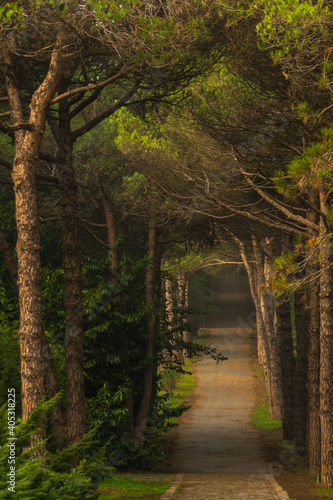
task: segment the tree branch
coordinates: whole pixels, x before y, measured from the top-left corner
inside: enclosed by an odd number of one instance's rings
[[[71,134],[74,139],[76,139],[84,134],[93,128],[106,118],[113,114],[113,113],[119,109],[136,93],[139,88],[140,84],[136,83],[128,92],[118,99],[119,100],[99,115],[91,120],[86,124],[75,131]]]
[[[70,97],[77,94],[82,93],[88,92],[93,90],[98,89],[102,90],[104,87],[120,78],[125,76],[130,70],[129,68],[127,72],[121,72],[114,75],[100,83],[89,85],[74,89],[71,90],[59,95],[56,97],[52,99],[51,104],[54,104],[62,100]]]
[[[288,219],[292,219],[303,225],[315,230],[316,232],[320,232],[320,227],[316,224],[298,215],[293,213],[280,203],[257,186],[255,184],[249,177],[246,172],[242,171],[242,172],[250,186],[254,188],[260,196],[268,202],[273,206],[286,215]]]

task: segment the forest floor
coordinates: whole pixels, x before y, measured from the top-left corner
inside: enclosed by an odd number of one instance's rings
[[[191,403],[193,407],[180,418],[178,429],[169,434],[173,444],[172,458],[164,472],[184,474],[178,492],[172,497],[176,500],[253,500],[323,500],[329,498],[326,491],[315,492],[318,488],[311,478],[299,464],[294,462],[290,449],[290,443],[282,442],[281,430],[256,430],[252,423],[253,409],[261,396],[262,386],[254,356],[255,346],[255,337],[251,328],[240,326],[235,328],[219,328],[209,329],[209,342],[218,347],[228,360],[218,364],[209,357],[204,357],[196,367],[197,382]]]

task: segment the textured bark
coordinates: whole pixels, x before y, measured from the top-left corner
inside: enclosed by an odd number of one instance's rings
[[[60,166],[60,173],[59,177],[62,200],[63,246],[63,262],[65,286],[65,308],[66,328],[65,355],[66,377],[66,417],[67,439],[68,445],[76,443],[84,436],[84,412],[85,408],[84,385],[83,352],[83,319],[82,286],[81,266],[78,241],[77,198],[77,186],[75,178],[73,163],[73,143],[71,139],[68,115],[68,102],[64,100],[59,102],[59,130],[57,158]]]
[[[184,280],[184,305],[185,309],[189,309],[189,280],[185,275]],[[183,335],[184,337],[184,341],[187,342],[191,342],[192,340],[192,333],[190,330],[186,330]],[[189,320],[188,313],[185,317],[187,324]],[[186,348],[184,351],[184,355],[186,355]]]
[[[155,328],[154,311],[153,311],[156,268],[155,264],[156,256],[156,231],[157,223],[156,214],[153,207],[150,214],[149,226],[148,249],[149,263],[146,272],[146,303],[150,308],[148,315],[147,328],[147,337],[145,358],[146,362],[146,369],[144,379],[144,389],[140,404],[135,431],[135,436],[139,442],[143,442],[145,429],[147,425],[151,407],[153,386],[153,377],[155,368],[154,353],[154,340]]]
[[[30,105],[30,114],[29,129],[22,130],[20,124],[24,123],[24,116],[15,77],[10,54],[2,47],[3,54],[6,65],[6,80],[7,92],[11,113],[11,124],[18,129],[14,134],[15,138],[15,154],[12,171],[16,208],[16,217],[18,236],[16,248],[18,257],[18,274],[20,317],[20,324],[19,333],[21,358],[22,404],[22,417],[24,422],[37,406],[45,391],[44,379],[45,369],[45,359],[43,349],[44,344],[43,339],[44,334],[42,316],[41,272],[40,247],[40,233],[37,202],[36,183],[36,171],[41,141],[45,127],[46,111],[55,92],[61,76],[61,54],[58,43],[52,56],[48,72],[43,82],[33,95]],[[44,437],[44,430],[33,438],[35,442]]]
[[[290,305],[289,301],[284,302],[275,309],[275,328],[278,345],[281,373],[282,401],[282,406],[281,410],[282,416],[283,434],[283,438],[289,440],[294,440],[294,434],[295,394],[294,374],[295,376],[295,361],[293,347],[291,316]]]
[[[310,311],[309,326],[309,340],[308,363],[308,398],[307,421],[307,437],[308,463],[311,471],[320,482],[321,470],[321,434],[320,411],[320,395],[319,391],[320,385],[320,314],[319,291],[319,280],[310,281],[309,288]],[[311,271],[315,271],[314,266]]]
[[[110,203],[105,194],[99,175],[97,173],[96,177],[98,193],[98,199],[99,203],[104,215],[106,223],[107,230],[108,248],[109,246],[108,254],[108,258],[111,265],[111,269],[116,269],[118,261],[116,252],[115,247],[117,237],[115,224],[115,220],[113,212]]]
[[[44,332],[44,335],[41,336],[42,343],[43,357],[45,361],[45,370],[44,374],[45,378],[45,386],[50,399],[54,398],[60,391],[60,386],[54,361],[51,351]],[[56,442],[62,442],[64,438],[64,414],[62,402],[60,399],[53,408],[50,419],[53,437]],[[7,243],[3,235],[0,235],[0,252],[4,259],[5,263],[6,263],[14,286],[18,293],[18,276],[17,263],[10,248]]]
[[[239,238],[234,235],[232,236],[239,248],[240,254],[248,275],[251,293],[256,312],[257,335],[258,349],[258,357],[259,361],[263,367],[266,387],[266,391],[268,399],[268,405],[270,416],[272,413],[272,403],[271,388],[270,371],[269,350],[269,346],[264,324],[261,306],[261,288],[259,285],[257,277],[258,273],[254,270],[249,261],[244,244]],[[254,251],[255,256],[259,256]]]
[[[181,315],[180,310],[184,308],[184,279],[182,276],[178,276],[177,279],[176,305],[176,316],[178,310]],[[181,365],[185,365],[184,358],[183,350],[182,348],[178,348],[176,353],[178,361]],[[179,331],[177,335],[179,340],[183,340],[183,331]],[[183,318],[179,318],[180,321]]]
[[[322,239],[320,251],[321,255],[320,296],[320,345],[321,349],[320,376],[320,409],[321,431],[321,481],[329,487],[333,487],[333,362],[333,270],[332,240],[326,234]],[[321,193],[321,210],[324,214],[328,212],[325,195]]]
[[[304,456],[306,452],[307,418],[307,400],[308,396],[307,391],[308,369],[308,356],[309,334],[309,311],[305,303],[303,293],[295,293],[295,314],[297,353],[296,359],[295,380],[295,422],[294,453],[297,455]]]
[[[60,386],[57,372],[53,357],[45,334],[42,336],[43,348],[43,354],[45,361],[45,386],[49,399],[54,398],[60,391]],[[65,443],[66,445],[66,417],[62,401],[60,398],[53,407],[50,417],[50,421],[53,439],[57,443],[59,448],[62,448]]]
[[[281,419],[282,392],[281,381],[281,372],[277,340],[275,335],[274,322],[274,304],[272,296],[267,287],[267,263],[265,268],[263,254],[255,237],[252,237],[255,260],[256,260],[258,288],[260,296],[260,303],[265,331],[267,337],[268,347],[269,385],[270,383],[269,403],[270,419]]]

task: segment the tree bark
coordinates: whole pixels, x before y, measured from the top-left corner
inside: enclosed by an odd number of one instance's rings
[[[304,294],[299,292],[295,294],[295,315],[296,337],[296,350],[297,354],[296,358],[295,381],[295,425],[294,448],[295,455],[304,456],[306,452],[307,418],[307,402],[308,396],[307,391],[308,369],[308,356],[309,334],[309,311],[306,306]]]
[[[175,315],[178,320],[178,324],[184,320],[182,311],[184,308],[184,280],[183,276],[178,276],[177,279],[176,302],[176,311]],[[184,359],[183,348],[178,348],[176,353],[178,361],[182,365],[184,365]],[[179,340],[183,340],[183,332],[184,331],[180,330],[177,335]]]
[[[105,194],[101,181],[100,177],[97,173],[96,178],[98,193],[98,199],[99,203],[104,215],[106,223],[107,230],[108,248],[109,246],[108,254],[108,258],[111,265],[111,269],[115,270],[117,267],[118,261],[116,252],[115,248],[117,236],[116,233],[115,220],[114,215],[112,211],[110,203]]]
[[[153,378],[155,366],[154,353],[155,324],[153,307],[154,301],[155,277],[156,265],[155,267],[156,253],[156,245],[157,219],[154,207],[152,207],[150,214],[148,240],[148,252],[149,262],[146,271],[146,303],[149,308],[147,326],[147,335],[145,359],[146,361],[146,369],[144,379],[144,389],[140,404],[135,431],[135,437],[140,442],[144,442],[145,431],[148,421],[151,407],[153,386]]]
[[[73,143],[71,139],[70,124],[68,115],[69,107],[65,99],[59,102],[59,130],[57,159],[60,166],[59,178],[62,200],[63,244],[63,261],[65,288],[65,307],[66,329],[65,354],[66,380],[66,416],[67,444],[71,445],[80,441],[84,434],[85,416],[84,376],[83,355],[83,318],[82,285],[81,265],[78,242],[77,195],[77,190],[73,162]]]
[[[289,440],[294,440],[295,394],[295,386],[294,382],[295,368],[295,360],[293,350],[292,328],[291,319],[290,303],[289,300],[276,307],[275,312],[275,327],[278,346],[281,372],[282,402],[282,406],[281,410],[282,416],[283,434],[283,438]]]
[[[271,419],[281,419],[281,412],[282,392],[281,381],[281,372],[278,347],[274,326],[274,303],[272,295],[268,292],[266,275],[267,273],[267,263],[266,265],[266,270],[262,251],[255,236],[252,237],[254,253],[254,257],[256,261],[258,286],[262,316],[268,343],[269,374],[270,394],[269,406]]]
[[[321,252],[320,297],[320,345],[321,351],[320,374],[320,410],[321,432],[321,481],[329,487],[333,487],[333,362],[333,271],[332,241],[328,234],[323,234],[320,251]],[[320,204],[321,210],[324,214],[328,213],[327,201],[324,193],[320,193]]]
[[[321,433],[320,410],[320,395],[319,391],[320,387],[320,311],[319,288],[319,280],[311,280],[308,288],[310,304],[309,333],[308,373],[308,398],[307,421],[307,438],[308,462],[310,470],[316,477],[320,482],[321,472]],[[313,265],[309,273],[316,271],[317,266]]]
[[[184,275],[184,305],[185,309],[189,309],[189,290],[190,282],[189,278]],[[183,335],[184,337],[184,341],[187,342],[191,342],[192,340],[192,333],[190,330],[186,330]],[[189,322],[189,317],[187,313],[185,318],[187,323]],[[186,349],[184,349],[184,355],[186,355]]]
[[[42,308],[40,244],[40,233],[37,202],[36,181],[36,170],[41,142],[45,127],[46,112],[60,80],[62,70],[60,44],[59,40],[55,47],[47,74],[43,82],[33,95],[30,105],[30,112],[29,129],[22,130],[20,124],[24,123],[24,115],[21,103],[19,90],[16,82],[10,53],[2,46],[3,54],[6,66],[6,80],[7,92],[11,113],[11,123],[18,130],[14,132],[15,140],[15,154],[12,171],[16,208],[16,219],[18,235],[16,249],[18,257],[18,274],[20,317],[19,334],[21,357],[22,405],[22,417],[24,422],[36,407],[43,396],[45,391],[44,377],[45,373],[44,338]],[[43,429],[40,434],[35,436],[34,441],[40,441],[45,434]]]

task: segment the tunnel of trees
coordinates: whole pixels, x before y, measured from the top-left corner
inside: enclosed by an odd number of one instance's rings
[[[231,262],[244,262],[255,307],[259,358],[264,370],[270,417],[282,419],[284,438],[293,442],[295,455],[301,455],[320,483],[333,487],[333,167],[332,40],[333,20],[332,1],[171,0],[127,1],[69,0],[26,0],[0,3],[0,190],[1,196],[0,353],[1,457],[7,462],[7,389],[16,389],[16,418],[23,418],[17,429],[17,452],[26,450],[16,462],[29,470],[30,483],[18,475],[23,487],[33,489],[41,477],[46,492],[53,488],[73,488],[73,499],[95,487],[105,462],[117,467],[143,459],[180,408],[170,409],[159,395],[160,367],[181,370],[184,355],[191,356],[203,348],[192,342],[189,297],[196,276],[206,267]],[[1,486],[7,482],[5,467],[0,474]],[[78,466],[64,476],[65,464]]]

